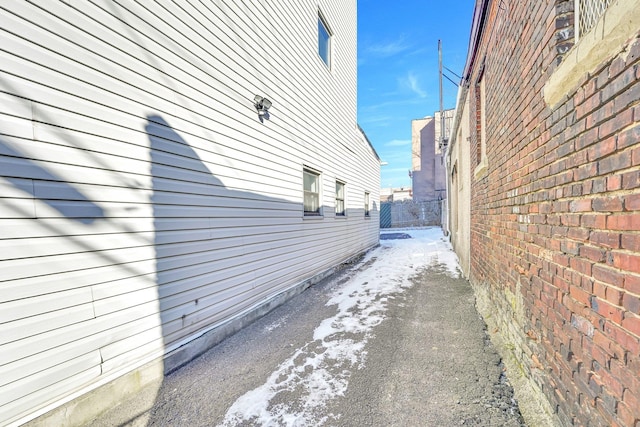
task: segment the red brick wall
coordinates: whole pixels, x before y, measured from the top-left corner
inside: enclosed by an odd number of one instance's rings
[[[573,2],[531,0],[516,2],[494,1],[477,57],[485,59],[486,130],[488,169],[486,175],[472,178],[471,225],[471,282],[488,292],[504,338],[513,343],[522,367],[545,394],[563,425],[640,426],[640,39],[634,39],[607,58],[592,75],[585,76],[578,87],[571,89],[564,103],[551,109],[543,100],[544,85],[572,44]],[[480,65],[477,60],[476,75],[470,76],[469,97],[475,100],[474,85]],[[478,164],[476,149],[471,149],[471,165]],[[474,102],[469,111],[471,123],[476,124]],[[471,148],[475,148],[475,132],[471,132]]]

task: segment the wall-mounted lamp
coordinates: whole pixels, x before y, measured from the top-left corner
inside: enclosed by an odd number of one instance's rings
[[[255,95],[254,100],[254,105],[258,113],[259,117],[262,122],[263,118],[269,119],[268,109],[272,106],[272,102],[269,100],[259,95]]]

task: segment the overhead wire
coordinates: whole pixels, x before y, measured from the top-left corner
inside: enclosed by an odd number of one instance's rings
[[[443,65],[443,69],[444,68],[448,71],[453,74],[460,79],[461,79],[463,78],[456,73],[447,67]]]

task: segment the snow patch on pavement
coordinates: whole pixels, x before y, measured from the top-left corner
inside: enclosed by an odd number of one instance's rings
[[[385,319],[388,301],[413,283],[408,279],[423,267],[442,266],[452,275],[458,277],[459,273],[457,258],[439,228],[399,230],[410,235],[412,239],[390,240],[381,240],[381,246],[367,254],[365,258],[346,273],[351,278],[334,289],[327,305],[338,307],[335,316],[323,320],[315,330],[311,341],[300,348],[274,371],[263,385],[243,395],[229,408],[221,426],[234,426],[249,421],[252,425],[297,427],[323,425],[331,418],[338,419],[338,415],[321,415],[321,411],[331,399],[345,394],[352,370],[364,368],[366,361],[366,344],[373,335],[373,329]]]

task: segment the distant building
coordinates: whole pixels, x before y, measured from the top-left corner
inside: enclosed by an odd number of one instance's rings
[[[412,188],[401,187],[399,188],[384,188],[380,189],[380,202],[392,202],[397,201],[412,200]]]
[[[436,112],[434,117],[429,116],[412,121],[412,180],[413,200],[419,201],[440,200],[446,198],[446,173],[443,154],[444,152],[443,145],[450,134],[451,125],[453,120],[454,110],[444,110],[444,142],[441,136],[442,121],[440,111]]]

